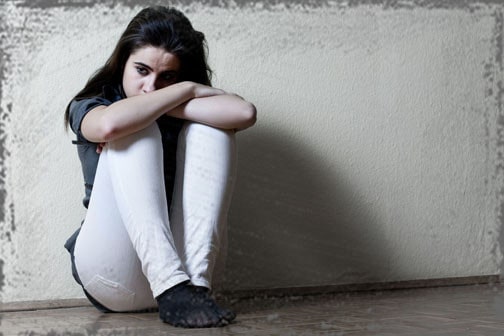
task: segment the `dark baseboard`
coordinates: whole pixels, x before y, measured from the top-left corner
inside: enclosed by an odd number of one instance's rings
[[[432,279],[410,280],[389,282],[367,283],[333,285],[279,288],[264,288],[241,290],[224,291],[217,294],[230,299],[243,299],[257,297],[275,297],[298,296],[314,295],[357,292],[374,291],[399,290],[409,289],[430,288],[456,286],[461,286],[485,284],[497,284],[501,282],[500,275],[487,275],[483,276],[475,276],[446,278]]]
[[[68,308],[73,308],[78,307],[91,306],[91,303],[85,298],[80,299],[63,299],[51,300],[29,301],[22,301],[14,302],[0,303],[0,312],[26,311],[41,310],[53,309]]]
[[[413,280],[389,282],[372,283],[350,284],[319,286],[294,287],[284,288],[265,288],[225,291],[218,293],[217,297],[224,297],[228,300],[246,299],[256,297],[262,298],[269,297],[301,296],[351,292],[397,290],[440,287],[473,285],[484,284],[496,284],[500,283],[500,275],[487,275],[485,276],[477,276],[431,279]],[[24,311],[69,308],[92,306],[86,298],[81,299],[63,299],[55,300],[25,301],[0,303],[0,312]]]

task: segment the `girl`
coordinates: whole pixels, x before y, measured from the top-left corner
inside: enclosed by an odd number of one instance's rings
[[[235,153],[235,132],[252,126],[256,119],[255,106],[238,96],[210,86],[210,71],[206,59],[204,34],[194,29],[188,19],[175,8],[153,7],[141,10],[128,25],[107,62],[89,80],[85,86],[68,105],[65,115],[66,122],[76,134],[76,142],[84,176],[86,216],[81,228],[64,244],[71,254],[73,275],[93,304],[104,312],[138,311],[158,307],[160,317],[164,322],[183,327],[211,327],[228,325],[235,317],[234,313],[217,305],[210,294],[213,273],[220,251],[225,248],[226,220],[233,185]]]

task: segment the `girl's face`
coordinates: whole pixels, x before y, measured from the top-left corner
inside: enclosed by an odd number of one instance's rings
[[[161,48],[150,46],[145,46],[131,53],[127,61],[124,69],[122,82],[124,91],[127,97],[130,97],[154,91],[168,86],[172,84],[176,83],[180,68],[180,62],[178,57]]]

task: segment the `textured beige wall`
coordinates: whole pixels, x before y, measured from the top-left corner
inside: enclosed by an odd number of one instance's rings
[[[219,7],[187,0],[178,6],[208,38],[216,86],[235,91],[257,104],[260,119],[255,127],[239,134],[239,178],[230,216],[228,269],[223,283],[226,289],[266,288],[376,282],[499,274],[501,258],[499,235],[502,220],[503,188],[503,101],[504,5],[494,2],[423,1],[403,1],[401,6],[386,2],[356,1],[352,6],[341,0],[316,5],[301,1],[223,2]],[[10,1],[1,4],[0,185],[0,302],[83,297],[70,275],[69,259],[62,245],[83,217],[81,174],[76,152],[63,128],[62,116],[66,103],[107,56],[127,22],[141,8],[112,0],[103,5],[56,5],[57,1],[24,2],[33,6],[23,6]]]

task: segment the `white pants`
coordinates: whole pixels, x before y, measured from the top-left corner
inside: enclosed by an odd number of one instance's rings
[[[170,213],[167,205],[163,175],[163,152],[160,132],[156,123],[136,133],[108,143],[100,156],[88,210],[75,246],[75,265],[81,281],[86,291],[104,306],[115,311],[128,311],[145,309],[158,306],[154,298],[169,288],[188,279],[195,285],[211,288],[212,274],[218,258],[222,258],[226,242],[226,223],[235,173],[235,145],[234,132],[221,130],[195,123],[187,122],[180,132],[177,153],[177,165],[173,197]]]

